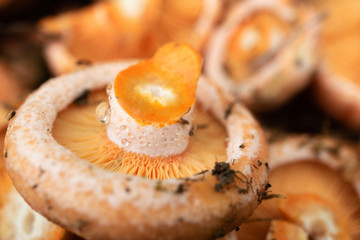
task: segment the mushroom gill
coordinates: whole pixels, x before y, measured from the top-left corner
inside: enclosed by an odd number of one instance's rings
[[[171,0],[166,1],[156,0],[107,0],[96,2],[81,9],[63,13],[56,16],[44,18],[38,24],[39,31],[48,36],[55,36],[45,43],[45,55],[52,70],[56,75],[77,69],[76,62],[83,60],[94,62],[100,62],[120,59],[139,58],[149,57],[155,52],[157,48],[169,41],[185,42],[198,50],[202,49],[220,10],[220,0],[187,1]]]
[[[231,5],[224,21],[219,24],[209,40],[209,44],[206,50],[205,73],[212,81],[229,94],[239,98],[253,111],[270,111],[280,106],[304,88],[309,82],[309,76],[313,72],[318,54],[317,48],[320,17],[307,5],[298,2],[272,1],[256,0],[258,1],[239,1]]]
[[[239,81],[246,79],[250,74],[264,63],[270,59],[270,58],[282,44],[292,28],[289,24],[274,13],[265,9],[265,10],[255,12],[255,13],[249,16],[234,29],[233,30],[229,37],[228,43],[224,59],[224,65],[227,70],[234,80]]]
[[[358,70],[358,66],[360,62],[360,37],[359,33],[360,19],[359,14],[360,2],[355,0],[347,0],[340,3],[336,1],[312,1],[317,8],[325,13],[327,17],[325,19],[321,36],[321,62],[316,80],[314,86],[314,96],[317,100],[322,108],[333,117],[348,126],[355,129],[360,129],[360,124],[359,120],[360,110],[359,97],[360,75]]]
[[[240,226],[240,230],[233,234],[239,239],[264,239],[271,236],[280,239],[286,226],[280,227],[275,227],[280,223],[274,223],[274,221],[284,221],[296,225],[306,232],[306,239],[358,239],[360,235],[360,231],[358,227],[360,223],[360,200],[352,185],[348,182],[337,172],[322,164],[310,161],[301,161],[292,163],[285,164],[271,171],[269,181],[272,185],[271,189],[271,193],[281,194],[282,198],[276,198],[264,201],[254,213],[247,223]],[[292,228],[291,233],[286,234],[297,234],[301,237],[302,233],[295,233],[299,230]]]
[[[53,136],[58,142],[77,154],[80,157],[85,159],[98,166],[111,171],[117,171],[133,175],[143,176],[154,179],[162,179],[188,177],[205,170],[212,168],[216,161],[221,162],[226,160],[226,132],[222,125],[215,120],[209,113],[202,111],[200,107],[196,107],[195,112],[194,127],[192,131],[188,147],[184,153],[168,157],[150,157],[146,155],[129,152],[125,151],[108,139],[106,132],[106,126],[97,120],[95,113],[96,107],[99,102],[91,102],[84,105],[78,105],[74,104],[61,112],[54,123],[53,132]],[[144,144],[156,145],[156,142],[145,142]],[[128,132],[129,140],[132,136],[132,132]]]

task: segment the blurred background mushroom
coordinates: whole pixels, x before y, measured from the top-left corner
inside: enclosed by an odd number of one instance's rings
[[[221,5],[219,0],[209,0],[187,1],[169,0],[165,1],[157,0],[110,0],[106,1],[99,1],[89,6],[52,17],[45,18],[39,22],[39,29],[42,34],[57,36],[55,40],[47,41],[45,45],[45,55],[54,74],[58,74],[75,70],[77,61],[94,62],[100,62],[124,59],[150,57],[158,47],[169,41],[183,42],[189,44],[198,50],[203,49],[206,40],[220,12]]]
[[[318,34],[322,17],[309,6],[298,2],[273,0],[269,1],[256,0],[254,1],[240,1],[230,6],[225,19],[211,36],[209,44],[205,54],[205,74],[228,93],[234,95],[243,101],[251,109],[255,111],[270,111],[282,105],[308,85],[311,75],[315,69],[318,57]]]
[[[360,223],[360,203],[359,174],[360,170],[359,153],[356,146],[349,142],[330,137],[302,135],[284,135],[273,140],[269,146],[270,157],[269,164],[271,169],[269,181],[269,190],[275,197],[264,201],[249,219],[238,230],[231,233],[225,239],[320,239],[359,239],[360,231],[358,227]]]
[[[347,0],[339,4],[335,1],[313,1],[315,6],[326,15],[322,30],[321,39],[321,60],[318,72],[314,87],[314,96],[324,111],[339,121],[356,130],[360,130],[360,100],[359,95],[360,89],[359,70],[358,66],[360,61],[360,33],[359,29],[360,23],[360,17],[359,12],[360,6],[360,2],[355,0]]]

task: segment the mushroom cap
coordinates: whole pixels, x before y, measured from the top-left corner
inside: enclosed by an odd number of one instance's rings
[[[251,214],[258,204],[258,193],[264,191],[267,180],[266,153],[266,146],[262,131],[253,117],[240,103],[233,103],[225,96],[221,95],[216,88],[207,82],[199,83],[202,87],[198,98],[224,125],[229,136],[226,164],[218,166],[214,169],[188,178],[163,180],[159,189],[159,181],[107,171],[91,164],[55,141],[51,133],[52,126],[59,111],[64,109],[86,90],[93,90],[106,87],[116,76],[119,71],[128,67],[129,63],[120,62],[97,66],[49,80],[28,98],[11,121],[7,132],[5,148],[7,152],[6,165],[16,187],[34,209],[73,232],[87,238],[125,239],[158,239],[164,237],[171,239],[187,239],[191,237],[206,239],[222,236],[240,223]],[[244,174],[233,179],[231,184],[221,185],[223,191],[219,191],[219,177],[225,171]],[[244,151],[238,146],[244,142],[249,147]],[[186,191],[177,195],[177,189],[186,186]],[[231,104],[232,111],[224,116]],[[248,186],[247,192],[238,190]],[[35,189],[31,188],[35,183],[39,187]],[[263,164],[259,165],[259,159]]]
[[[235,232],[230,236],[249,239],[257,239],[272,235],[279,239],[282,235],[281,231],[270,232],[269,227],[275,220],[283,220],[301,227],[306,232],[307,236],[316,239],[326,236],[330,236],[334,239],[357,239],[360,233],[358,227],[360,220],[360,207],[359,180],[355,177],[359,175],[359,155],[355,145],[346,141],[327,136],[289,135],[274,139],[269,145],[269,165],[271,170],[269,180],[271,186],[270,191],[275,194],[275,198],[263,202],[246,223],[241,226],[239,232]],[[297,232],[294,228],[293,233]]]
[[[193,2],[189,4],[185,1],[136,0],[126,1],[101,1],[79,10],[61,14],[57,16],[43,19],[38,24],[40,31],[47,35],[59,36],[55,41],[49,40],[45,46],[45,56],[52,71],[56,75],[63,73],[70,72],[79,68],[76,63],[80,60],[86,60],[92,62],[104,62],[125,59],[149,57],[162,45],[170,41],[185,42],[199,51],[203,48],[221,9],[221,0],[205,0]],[[137,15],[131,14],[136,11]]]
[[[230,94],[240,98],[252,111],[269,111],[283,104],[306,86],[315,68],[318,55],[319,18],[311,8],[302,4],[296,5],[281,1],[258,1],[243,1],[233,4],[225,21],[214,31],[205,54],[205,74],[217,85]],[[233,51],[242,48],[246,50]],[[244,66],[237,66],[240,64],[247,64]],[[228,71],[225,66],[233,70]]]

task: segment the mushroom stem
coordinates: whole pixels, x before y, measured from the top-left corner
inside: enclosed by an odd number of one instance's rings
[[[197,82],[201,71],[201,58],[198,53],[186,45],[180,44],[169,43],[160,48],[151,60],[142,61],[135,65],[119,73],[113,84],[108,87],[108,91],[110,108],[110,120],[108,120],[107,133],[110,140],[117,144],[126,151],[144,154],[151,157],[176,155],[185,151],[188,145],[192,127],[192,122],[194,118],[195,95]]]
[[[111,111],[110,120],[107,126],[107,134],[109,139],[127,151],[147,155],[151,157],[175,155],[181,153],[186,150],[189,142],[190,133],[192,126],[192,122],[194,118],[194,107],[189,108],[189,111],[182,116],[176,124],[166,125],[162,127],[151,124],[147,125],[144,125],[138,122],[123,110],[117,101],[113,90],[110,95],[109,100]]]

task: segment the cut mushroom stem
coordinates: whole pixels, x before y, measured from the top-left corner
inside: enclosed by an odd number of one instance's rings
[[[273,220],[270,225],[270,229],[266,237],[266,240],[275,240],[273,239],[280,240],[290,240],[288,239],[295,240],[307,240],[308,238],[307,233],[300,227],[295,224],[292,223],[284,220]]]
[[[107,132],[109,139],[127,151],[144,154],[150,156],[166,156],[179,154],[183,152],[187,147],[192,127],[197,82],[200,75],[202,62],[201,57],[197,52],[186,45],[182,44],[169,43],[160,48],[152,59],[143,61],[120,72],[113,83],[112,87],[108,88],[109,99],[111,115],[107,128]]]

